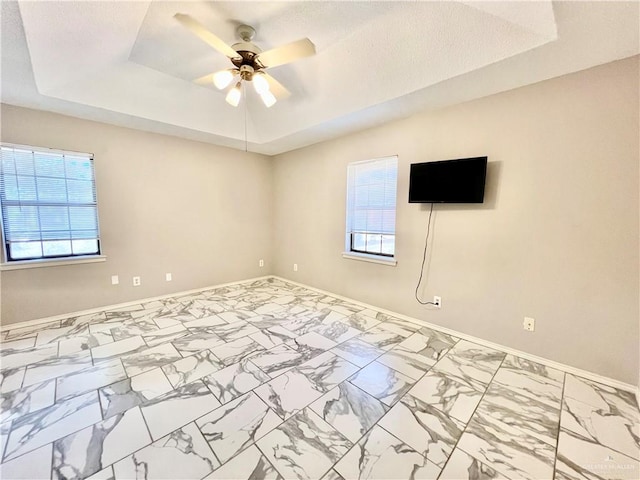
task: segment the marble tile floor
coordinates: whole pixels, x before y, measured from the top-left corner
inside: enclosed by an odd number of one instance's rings
[[[0,477],[4,479],[324,479],[508,479],[553,480],[640,479],[640,418],[635,395],[460,339],[423,326],[276,279],[264,279],[3,332],[0,347]]]

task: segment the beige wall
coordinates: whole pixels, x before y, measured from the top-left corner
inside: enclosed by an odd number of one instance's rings
[[[265,156],[53,114],[2,105],[2,141],[51,148],[94,153],[102,245],[108,261],[99,263],[6,271],[1,272],[2,323],[6,324],[263,275],[267,274],[271,255],[272,201],[272,160]],[[142,286],[132,287],[133,275],[142,276]],[[111,275],[120,275],[120,285],[111,286]],[[173,282],[165,282],[165,272],[172,272]],[[260,257],[267,262],[265,269],[257,267]]]
[[[426,113],[380,127],[278,156],[274,164],[275,212],[275,274],[402,313],[527,352],[631,383],[638,382],[639,255],[638,230],[639,128],[638,57],[636,57],[432,113]],[[342,258],[345,218],[346,165],[351,161],[399,154],[397,233],[397,268]],[[428,205],[407,204],[409,167],[410,163],[483,155],[489,156],[488,191],[485,205],[436,205],[423,297],[443,296],[442,310],[421,306],[414,300],[428,216]],[[524,315],[536,318],[536,331],[530,334],[521,328]],[[292,272],[292,263],[299,264],[299,272]]]
[[[104,263],[1,272],[0,281],[2,324],[16,322],[273,273],[466,333],[630,383],[638,382],[639,290],[639,126],[638,61],[637,57],[432,113],[424,114],[274,158],[12,106],[2,105],[2,141],[95,153]],[[346,165],[350,161],[399,154],[397,268],[342,259],[345,218]],[[419,306],[413,297],[420,266],[428,207],[406,203],[409,163],[488,154],[490,163],[485,205],[438,205],[435,209],[427,274],[422,296],[442,295],[442,310]],[[521,326],[524,315],[536,318],[536,333],[526,333]],[[133,274],[142,276],[141,287],[130,286]],[[109,285],[112,274],[121,275],[118,287]],[[165,272],[173,273],[173,283],[164,282]],[[266,260],[266,268],[257,268],[260,257]],[[292,263],[299,263],[299,272],[292,272]]]

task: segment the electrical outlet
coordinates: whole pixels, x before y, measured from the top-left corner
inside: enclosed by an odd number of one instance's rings
[[[436,308],[441,308],[442,304],[442,300],[440,296],[434,296],[433,299],[433,303]]]
[[[293,271],[298,271],[298,264],[293,264]]]
[[[172,281],[172,274],[170,273],[166,273],[165,276],[166,281],[168,282]]]
[[[119,283],[119,276],[117,275],[112,275],[111,277],[111,281],[112,285],[118,285]]]
[[[137,276],[134,276],[133,279],[133,286],[140,286],[141,284],[141,277]]]
[[[525,317],[523,323],[523,328],[528,331],[533,332],[535,329],[535,318]]]
[[[261,259],[259,261],[259,267],[264,267],[264,261],[265,260]]]

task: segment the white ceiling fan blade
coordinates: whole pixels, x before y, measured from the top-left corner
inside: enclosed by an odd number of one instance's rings
[[[269,91],[277,98],[275,99],[281,100],[286,98],[290,96],[291,94],[283,85],[272,76],[266,73],[263,74],[265,78],[269,84]]]
[[[290,63],[298,59],[314,55],[316,53],[314,44],[307,38],[303,38],[294,42],[263,52],[258,55],[258,58],[261,64],[268,68],[276,67],[285,64]]]
[[[213,85],[213,76],[215,72],[203,76],[198,78],[194,80],[194,83],[201,85],[208,86]]]
[[[216,50],[230,58],[239,57],[238,53],[234,50],[222,40],[208,30],[200,23],[188,15],[177,13],[174,16],[180,23]]]

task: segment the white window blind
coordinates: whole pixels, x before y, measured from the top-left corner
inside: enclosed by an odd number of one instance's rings
[[[393,257],[395,252],[395,231],[397,180],[397,157],[393,156],[361,162],[355,162],[348,165],[346,246],[346,251]]]
[[[92,155],[2,144],[0,163],[0,201],[2,209],[2,226],[6,261],[69,257],[100,254],[99,234],[93,159]]]

